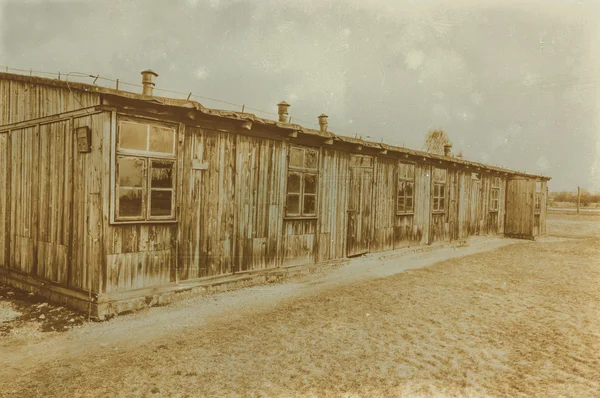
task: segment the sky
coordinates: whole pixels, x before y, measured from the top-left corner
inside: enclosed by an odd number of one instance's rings
[[[0,66],[48,72],[80,72],[140,84],[140,71],[150,68],[159,74],[156,87],[205,98],[192,97],[207,107],[241,110],[240,105],[261,117],[275,118],[276,109],[281,99],[291,104],[292,122],[315,128],[320,113],[329,115],[329,130],[335,133],[422,150],[428,130],[441,127],[449,136],[455,153],[462,152],[466,159],[552,177],[550,191],[575,190],[578,185],[591,191],[600,191],[600,23],[600,0],[329,0],[164,0],[26,1],[0,0]],[[188,95],[155,92],[160,95],[184,98]],[[112,82],[99,80],[99,84],[111,86]],[[132,91],[140,89],[121,85]]]

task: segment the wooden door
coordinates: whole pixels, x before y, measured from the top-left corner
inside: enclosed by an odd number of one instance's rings
[[[529,239],[533,239],[534,233],[534,203],[535,181],[531,181],[524,179],[512,179],[507,182],[506,201],[505,228],[505,235],[509,236]]]
[[[470,225],[468,233],[469,236],[474,235],[479,235],[481,232],[480,228],[481,220],[481,181],[472,177],[471,190],[471,195],[470,202],[471,204]]]
[[[459,190],[459,183],[458,181],[459,177],[457,172],[451,172],[450,175],[450,182],[449,205],[449,220],[450,240],[457,240],[459,237],[459,197],[460,199]]]
[[[372,207],[373,185],[373,157],[353,155],[351,159],[349,171],[349,185],[347,255],[349,257],[358,255],[368,253],[372,236]]]

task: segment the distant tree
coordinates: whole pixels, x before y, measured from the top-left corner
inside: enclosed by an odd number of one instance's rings
[[[464,156],[462,151],[459,151],[456,155],[457,158],[461,158],[461,160]]]
[[[444,153],[444,145],[451,144],[448,135],[443,130],[439,129],[435,129],[428,132],[425,141],[424,150],[430,153],[441,155],[445,154]]]

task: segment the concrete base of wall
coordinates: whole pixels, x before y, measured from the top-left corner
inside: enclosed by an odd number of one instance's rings
[[[334,269],[349,261],[345,259],[319,263],[277,268],[209,278],[193,279],[152,288],[145,288],[122,292],[113,293],[100,296],[98,302],[98,318],[102,320],[116,315],[139,310],[148,307],[165,305],[188,298],[234,290],[257,285],[280,282],[288,278],[321,272],[327,269]]]
[[[89,314],[91,318],[98,320],[104,320],[113,316],[156,306],[166,305],[186,298],[240,289],[246,287],[279,282],[289,278],[321,272],[327,269],[335,269],[350,260],[344,259],[314,264],[308,264],[255,271],[223,276],[190,280],[159,286],[106,294],[86,294],[18,273],[0,268],[0,282],[24,291],[32,292],[54,303],[66,306],[82,313]]]

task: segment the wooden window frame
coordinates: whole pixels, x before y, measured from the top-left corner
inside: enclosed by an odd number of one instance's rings
[[[491,185],[490,200],[490,212],[491,212],[495,213],[499,211],[499,204],[500,182],[500,178],[498,177],[492,177]]]
[[[414,188],[415,186],[415,164],[411,163],[399,162],[398,167],[398,174],[396,196],[396,215],[413,215],[415,206],[414,198],[415,194]],[[408,196],[406,193],[406,186],[410,186],[412,195]],[[410,199],[411,203],[410,210],[407,206],[407,199]],[[403,198],[403,205],[400,207],[400,199]],[[401,197],[401,187],[403,194]],[[407,173],[408,169],[412,172]]]
[[[112,201],[111,224],[138,224],[171,223],[177,222],[176,206],[177,196],[177,152],[178,130],[176,126],[148,119],[118,116],[115,125],[113,150],[115,154],[113,163],[113,179],[112,188],[114,193]],[[137,159],[143,162],[142,187],[138,189],[142,190],[142,209],[140,216],[120,216],[120,204],[119,195],[121,188],[132,188],[120,185],[119,170],[119,160],[124,158]],[[137,150],[125,148],[121,148],[121,127],[123,123],[146,125],[146,131],[147,137],[146,150]],[[156,127],[171,130],[173,135],[173,147],[172,152],[156,152],[150,151],[150,136],[152,127]],[[154,162],[170,163],[172,165],[171,188],[152,187],[152,166]],[[167,191],[171,192],[171,210],[169,215],[152,215],[152,192]]]
[[[286,219],[318,219],[319,175],[320,149],[316,148],[293,145],[288,147],[287,161],[286,182],[285,196],[284,213]],[[304,152],[304,163],[303,167],[297,166],[291,164],[291,154],[293,150],[300,150]],[[298,192],[289,193],[289,175],[294,174],[299,175],[300,184]],[[305,193],[305,178],[310,175],[315,175],[315,193]],[[290,213],[288,209],[288,198],[291,196],[299,196],[298,213]],[[304,200],[306,196],[314,196],[314,213],[305,213],[304,208]],[[316,154],[316,164],[314,168],[306,167],[306,153],[313,150]]]
[[[432,171],[432,178],[433,182],[432,187],[432,212],[438,214],[442,214],[446,213],[446,206],[447,200],[446,196],[447,176],[447,169],[439,168],[434,167]],[[444,180],[436,180],[436,170],[442,170],[444,173]],[[438,190],[439,194],[436,194],[436,190]],[[440,202],[443,204],[440,207]],[[436,199],[437,201],[437,208],[436,205]]]

